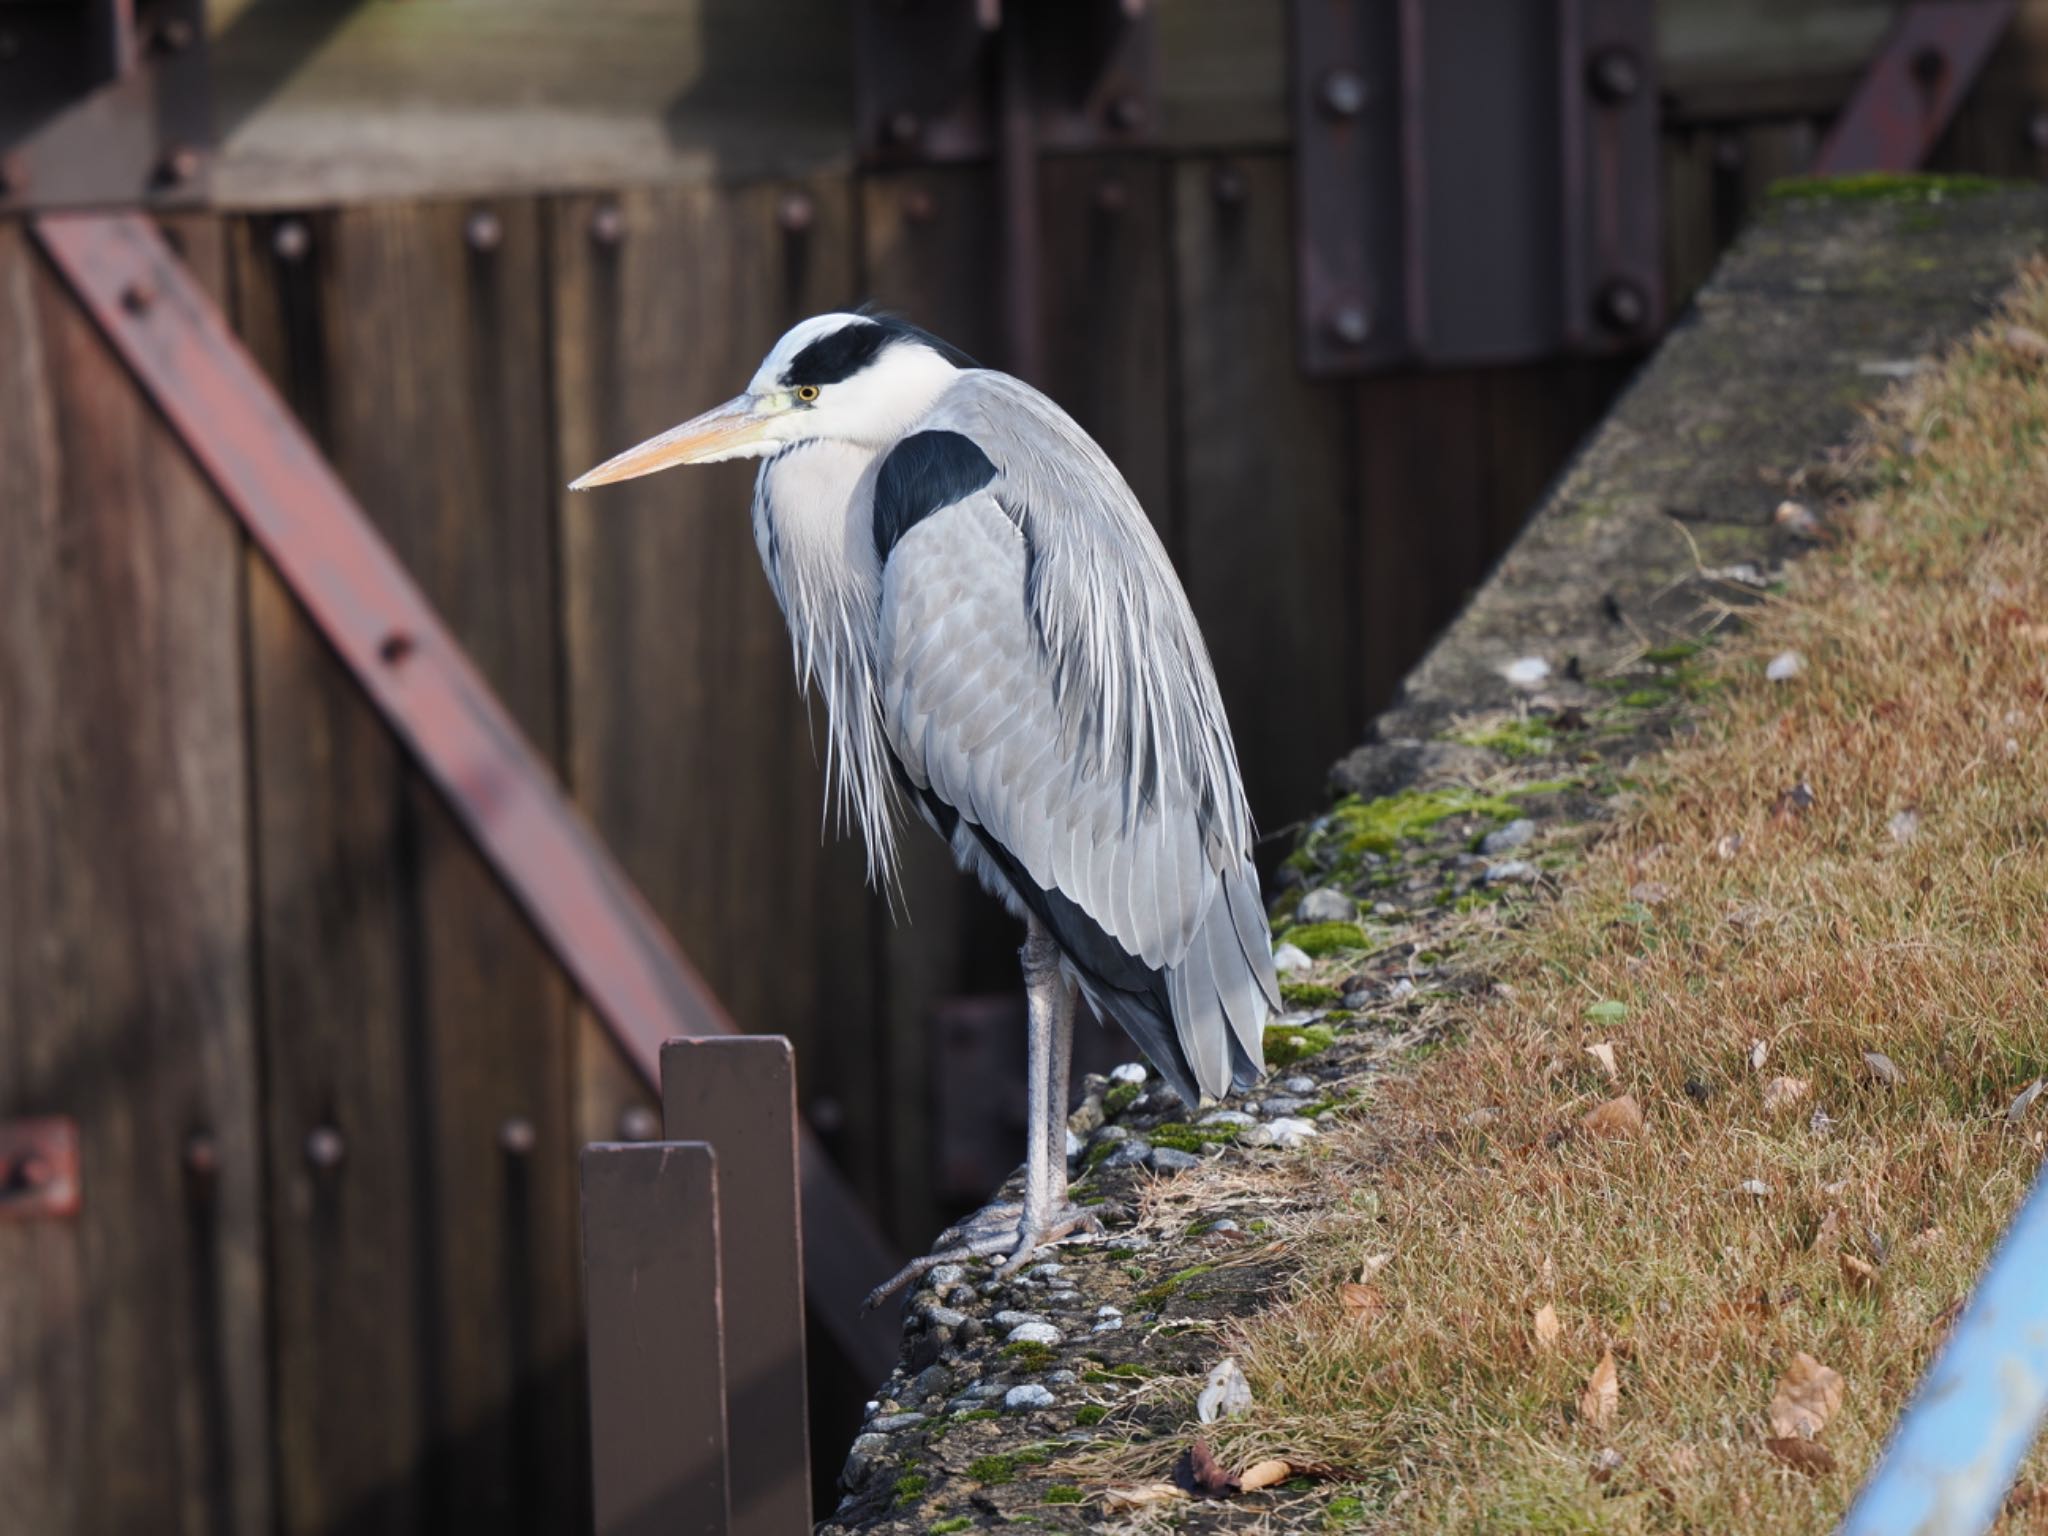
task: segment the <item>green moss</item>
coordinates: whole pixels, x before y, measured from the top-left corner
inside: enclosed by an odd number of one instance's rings
[[[1363,1522],[1367,1514],[1367,1507],[1363,1499],[1353,1496],[1345,1495],[1334,1498],[1325,1506],[1323,1522],[1327,1529],[1340,1530],[1357,1526]]]
[[[1624,707],[1635,708],[1655,708],[1671,700],[1673,694],[1672,690],[1661,688],[1636,689],[1623,695],[1619,701]]]
[[[1331,813],[1332,826],[1345,851],[1352,854],[1368,852],[1387,854],[1421,836],[1442,822],[1460,816],[1479,815],[1505,819],[1514,815],[1510,801],[1461,788],[1433,791],[1406,791],[1369,801],[1346,797]]]
[[[1020,1468],[1042,1464],[1050,1459],[1050,1450],[1043,1445],[1025,1446],[1012,1452],[994,1454],[978,1458],[968,1465],[968,1475],[976,1481],[988,1485],[1000,1485],[1014,1480]]]
[[[898,1478],[893,1489],[896,1506],[902,1508],[915,1504],[925,1492],[928,1486],[928,1478],[922,1473],[908,1473]]]
[[[1089,1426],[1100,1423],[1108,1413],[1107,1407],[1099,1404],[1086,1404],[1076,1410],[1076,1425]]]
[[[1084,1155],[1082,1163],[1082,1174],[1091,1173],[1107,1158],[1120,1143],[1113,1139],[1100,1139],[1091,1144]]]
[[[1290,1067],[1327,1049],[1335,1041],[1335,1030],[1325,1022],[1302,1026],[1278,1025],[1269,1026],[1264,1033],[1264,1052],[1268,1071],[1275,1071]]]
[[[1085,1383],[1100,1385],[1123,1381],[1142,1380],[1151,1374],[1148,1370],[1134,1363],[1125,1362],[1084,1373],[1082,1378]]]
[[[1138,1294],[1134,1299],[1140,1306],[1153,1307],[1161,1305],[1183,1285],[1189,1281],[1215,1269],[1216,1265],[1211,1262],[1191,1266],[1178,1272],[1159,1284]]]
[[[1105,1116],[1114,1117],[1126,1111],[1144,1091],[1143,1085],[1134,1083],[1115,1083],[1104,1093],[1103,1108]]]
[[[1289,1008],[1308,1009],[1332,1005],[1340,1001],[1340,993],[1334,986],[1310,982],[1283,982],[1280,989],[1283,1004]]]
[[[1330,1024],[1348,1023],[1356,1017],[1355,1011],[1339,1008],[1326,1009],[1324,1016],[1324,1021]]]
[[[955,1533],[969,1529],[973,1522],[969,1516],[954,1516],[934,1523],[928,1527],[929,1536],[951,1536]]]
[[[1036,1368],[1049,1363],[1053,1355],[1053,1349],[1045,1344],[1033,1341],[1016,1341],[1005,1345],[1002,1352],[1007,1357],[1017,1360],[1028,1368]]]
[[[1553,749],[1556,733],[1549,720],[1538,717],[1507,718],[1494,725],[1467,733],[1455,738],[1464,744],[1493,751],[1514,760],[1546,755]]]
[[[1055,1504],[1078,1504],[1085,1501],[1086,1496],[1080,1488],[1072,1485],[1053,1485],[1045,1490],[1043,1497],[1044,1502]]]
[[[1839,202],[1932,202],[1954,197],[1982,195],[2006,189],[2011,183],[1977,175],[1904,174],[1871,172],[1833,177],[1797,177],[1778,180],[1770,185],[1767,196],[1774,201]]]
[[[1106,1250],[1105,1257],[1112,1261],[1119,1261],[1130,1258],[1136,1253],[1136,1249],[1128,1247],[1119,1247]]]
[[[1671,666],[1687,661],[1704,649],[1702,642],[1687,639],[1670,642],[1648,650],[1643,658],[1654,665]]]
[[[1234,1142],[1241,1133],[1241,1128],[1233,1125],[1191,1125],[1181,1122],[1166,1122],[1147,1130],[1144,1137],[1156,1147],[1161,1146],[1185,1152],[1200,1153],[1212,1145]],[[1272,1058],[1268,1052],[1268,1064],[1270,1068]]]
[[[979,1408],[964,1411],[954,1416],[950,1422],[955,1425],[996,1420],[1000,1417],[999,1411],[991,1408]]]
[[[1280,942],[1293,944],[1313,958],[1341,952],[1362,950],[1368,947],[1366,936],[1358,924],[1349,922],[1329,922],[1290,927],[1280,937]]]

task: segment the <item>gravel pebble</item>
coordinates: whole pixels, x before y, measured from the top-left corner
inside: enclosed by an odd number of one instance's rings
[[[1147,1079],[1147,1068],[1142,1064],[1133,1062],[1120,1065],[1114,1068],[1109,1075],[1111,1080],[1119,1084],[1143,1084]]]
[[[1194,1153],[1175,1148],[1160,1147],[1153,1149],[1150,1158],[1151,1165],[1156,1171],[1172,1173],[1182,1171],[1199,1166],[1202,1161],[1201,1157]]]
[[[1103,1169],[1111,1169],[1129,1166],[1141,1166],[1146,1163],[1152,1152],[1151,1146],[1141,1138],[1133,1136],[1117,1142],[1115,1147],[1097,1166]]]
[[[1536,865],[1526,860],[1508,860],[1488,865],[1482,877],[1486,884],[1525,883],[1536,881],[1540,873]]]
[[[1043,1324],[1047,1319],[1039,1313],[1021,1310],[1006,1309],[995,1313],[992,1320],[997,1327],[1008,1329],[1031,1323]]]
[[[1091,1328],[1091,1332],[1098,1334],[1116,1331],[1122,1328],[1124,1321],[1121,1315],[1100,1318]]]
[[[1278,1086],[1288,1094],[1301,1095],[1314,1095],[1320,1086],[1315,1078],[1305,1075],[1295,1075],[1282,1080]]]
[[[1054,1406],[1056,1400],[1053,1393],[1043,1386],[1035,1383],[1028,1383],[1011,1388],[1004,1396],[1004,1407],[1010,1411],[1025,1411]]]
[[[1006,1342],[1038,1344],[1048,1346],[1056,1346],[1064,1342],[1064,1337],[1057,1328],[1041,1321],[1023,1323],[1012,1328],[1006,1336]]]
[[[1044,1379],[1047,1384],[1056,1386],[1071,1385],[1079,1381],[1078,1373],[1068,1369],[1059,1369],[1047,1373]]]
[[[1264,1101],[1262,1108],[1269,1115],[1281,1116],[1294,1115],[1315,1101],[1306,1097],[1288,1096],[1274,1096]]]
[[[1071,1128],[1065,1132],[1065,1156],[1068,1161],[1076,1160],[1082,1155],[1085,1149],[1085,1143]]]
[[[911,1428],[926,1421],[927,1416],[919,1412],[904,1412],[879,1417],[870,1421],[867,1428],[876,1434],[885,1434]]]
[[[924,1314],[928,1322],[934,1326],[958,1328],[969,1321],[968,1317],[963,1313],[948,1307],[933,1305],[926,1308]]]
[[[1357,913],[1356,904],[1350,896],[1336,889],[1324,887],[1309,892],[1303,896],[1296,909],[1295,920],[1303,923],[1346,922],[1355,920]]]
[[[1318,1134],[1318,1128],[1311,1122],[1304,1119],[1283,1117],[1257,1127],[1242,1138],[1244,1144],[1256,1147],[1273,1146],[1285,1150],[1294,1150]]]
[[[1095,1314],[1099,1317],[1122,1316],[1122,1309],[1114,1304],[1106,1303],[1098,1307]]]
[[[1273,958],[1276,971],[1283,974],[1305,971],[1311,968],[1313,964],[1311,957],[1296,945],[1284,943],[1274,947]]]
[[[957,1285],[966,1278],[966,1270],[962,1265],[951,1263],[939,1265],[930,1270],[925,1277],[927,1282],[934,1290],[942,1292],[948,1288]]]
[[[1498,856],[1527,844],[1535,834],[1536,824],[1532,819],[1518,818],[1486,835],[1481,844],[1481,851],[1488,856]]]
[[[1233,1126],[1242,1129],[1249,1129],[1257,1123],[1254,1117],[1241,1111],[1223,1109],[1219,1109],[1203,1117],[1197,1124],[1204,1126]]]

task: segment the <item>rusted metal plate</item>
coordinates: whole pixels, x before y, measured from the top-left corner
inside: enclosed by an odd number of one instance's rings
[[[724,1280],[724,1337],[734,1536],[775,1536],[807,1530],[811,1522],[797,1136],[795,1064],[791,1044],[780,1036],[668,1041],[662,1053],[663,1115],[668,1140],[707,1143],[716,1149],[721,1197],[720,1266]]]
[[[0,211],[109,203],[172,206],[199,201],[205,193],[211,121],[203,0],[33,0],[0,6]]]
[[[1044,149],[1093,149],[1148,142],[1156,126],[1156,22],[1145,0],[1076,0],[1055,7],[997,0],[859,0],[855,7],[856,109],[858,142],[864,160],[885,165],[977,159],[994,154],[1001,132],[1001,76],[1008,63],[1020,61],[1032,109],[1036,145]]]
[[[1662,315],[1654,42],[1649,0],[1295,0],[1293,34],[1298,223],[1298,333],[1301,364],[1314,375],[1342,375],[1417,363],[1449,366],[1527,360],[1565,351],[1598,352],[1634,345],[1653,333]]]
[[[220,313],[142,217],[62,213],[36,219],[35,236],[383,716],[434,781],[496,872],[650,1086],[658,1082],[660,1045],[673,1037],[736,1033],[735,1026],[647,908],[287,407],[240,346]],[[868,1276],[892,1273],[894,1256],[820,1147],[806,1134],[801,1151],[805,1211],[813,1224],[813,1245],[835,1262],[807,1270],[820,1319],[855,1362],[879,1375],[895,1357],[892,1329],[860,1311]]]
[[[731,1529],[717,1159],[710,1147],[696,1143],[593,1144],[583,1150],[581,1161],[594,1525],[597,1536],[723,1536]]]
[[[1817,153],[1812,173],[1827,176],[1866,172],[1907,172],[1920,166],[1948,125],[2016,12],[2017,0],[1924,0],[1907,6]]]
[[[41,1117],[0,1123],[0,1221],[25,1221],[63,1218],[74,1215],[81,1206],[77,1124],[69,1117]]]

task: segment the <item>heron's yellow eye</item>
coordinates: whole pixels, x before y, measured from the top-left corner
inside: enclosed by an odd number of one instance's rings
[[[798,399],[803,402],[808,403],[816,401],[821,391],[818,386],[805,384],[797,387],[795,392]]]

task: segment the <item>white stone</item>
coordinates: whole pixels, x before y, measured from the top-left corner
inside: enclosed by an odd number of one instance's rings
[[[1352,898],[1341,891],[1325,887],[1307,892],[1299,902],[1294,916],[1297,921],[1305,923],[1344,922],[1353,921],[1356,916],[1356,905]]]
[[[1006,1336],[1006,1342],[1038,1344],[1048,1346],[1056,1346],[1063,1342],[1063,1335],[1048,1323],[1040,1322],[1027,1322],[1012,1328]]]
[[[1013,1328],[1024,1324],[1043,1323],[1047,1320],[1040,1314],[1021,1310],[1007,1309],[996,1312],[992,1320],[996,1326],[1004,1328]]]
[[[1132,1062],[1117,1066],[1109,1074],[1111,1081],[1121,1084],[1143,1084],[1147,1079],[1147,1068],[1141,1063]]]
[[[1203,1126],[1231,1126],[1243,1129],[1248,1129],[1257,1123],[1255,1117],[1238,1110],[1217,1109],[1204,1117],[1196,1123]]]
[[[1274,948],[1273,958],[1276,971],[1283,974],[1294,973],[1309,970],[1313,964],[1311,957],[1296,945],[1284,943]]]
[[[1010,1411],[1024,1411],[1055,1406],[1056,1400],[1053,1393],[1043,1386],[1035,1383],[1027,1383],[1012,1388],[1004,1395],[1004,1407]]]
[[[1533,688],[1540,686],[1550,675],[1551,668],[1547,660],[1537,656],[1526,656],[1510,662],[1501,669],[1502,675],[1508,681],[1518,687]]]
[[[1294,1150],[1319,1133],[1317,1127],[1309,1120],[1293,1117],[1282,1117],[1259,1126],[1246,1134],[1242,1139],[1244,1145],[1255,1147],[1273,1146],[1283,1150]]]
[[[1481,852],[1491,857],[1496,857],[1522,846],[1531,840],[1536,830],[1536,823],[1530,818],[1517,818],[1506,825],[1488,833],[1481,842]]]
[[[1527,883],[1535,881],[1541,876],[1537,866],[1525,860],[1509,860],[1489,865],[1484,872],[1483,879],[1488,885],[1510,883]]]
[[[1797,651],[1786,650],[1773,657],[1766,667],[1766,678],[1774,682],[1790,681],[1804,670],[1804,660]]]

